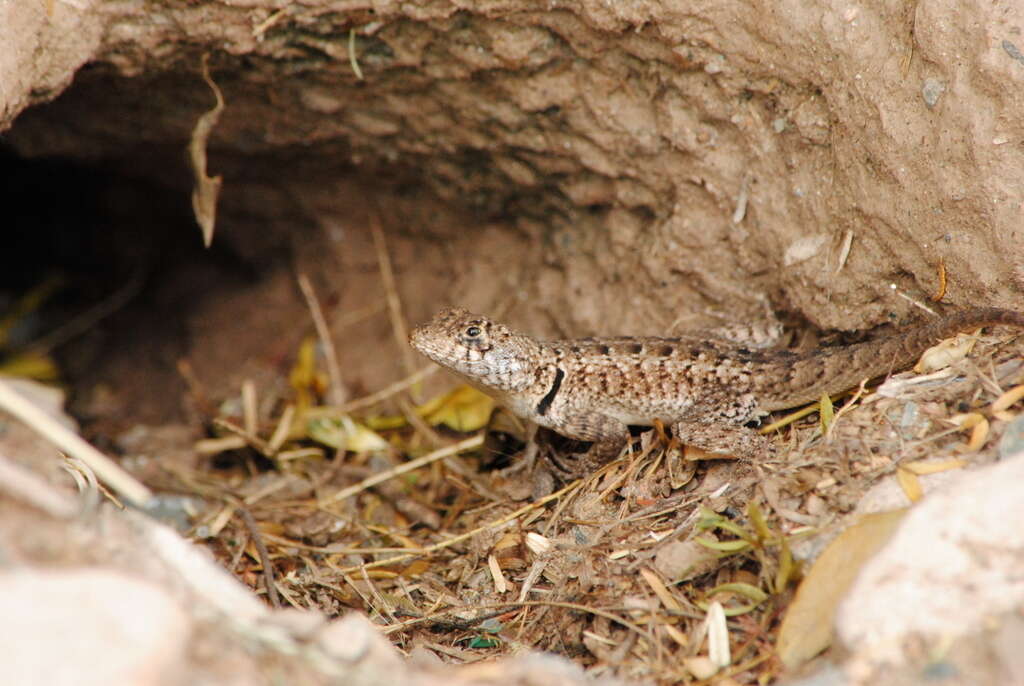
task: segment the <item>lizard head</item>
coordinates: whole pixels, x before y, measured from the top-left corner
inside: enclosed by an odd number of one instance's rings
[[[461,375],[474,385],[501,391],[514,391],[525,387],[534,381],[534,368],[539,352],[538,344],[527,336],[514,331],[481,315],[471,313],[461,308],[448,308],[441,311],[429,322],[414,329],[409,338],[412,347],[435,362]]]

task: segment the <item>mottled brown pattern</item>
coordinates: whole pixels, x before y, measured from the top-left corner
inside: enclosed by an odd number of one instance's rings
[[[460,309],[446,309],[411,334],[412,347],[494,396],[519,415],[574,439],[595,442],[590,461],[583,461],[584,469],[615,455],[628,440],[628,425],[650,425],[656,419],[671,427],[678,438],[706,450],[756,458],[771,448],[766,440],[742,425],[766,412],[795,406],[854,386],[861,381],[904,369],[930,346],[956,333],[992,324],[1024,328],[1024,313],[994,308],[978,308],[959,312],[878,340],[798,354],[785,351],[752,351],[739,345],[679,338],[638,337],[590,338],[571,341],[539,341],[486,318]]]

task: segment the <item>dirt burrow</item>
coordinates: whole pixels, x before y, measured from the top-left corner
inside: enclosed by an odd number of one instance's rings
[[[62,156],[150,178],[185,193],[190,182],[179,153],[195,120],[214,100],[197,73],[204,52],[229,105],[211,141],[211,169],[225,176],[220,238],[251,254],[264,242],[253,233],[302,235],[299,219],[349,228],[342,250],[368,259],[365,219],[338,185],[359,177],[390,206],[396,189],[417,185],[465,214],[456,222],[435,212],[391,217],[386,228],[411,240],[413,260],[398,258],[409,315],[415,320],[447,301],[494,309],[496,292],[513,294],[512,319],[542,330],[651,333],[713,319],[761,316],[764,302],[824,327],[854,329],[905,316],[911,305],[893,295],[891,284],[915,298],[936,293],[942,263],[949,302],[1011,304],[1020,302],[1024,123],[1011,114],[1022,109],[1024,8],[961,3],[891,8],[880,2],[839,7],[825,3],[713,4],[682,9],[669,2],[572,2],[544,10],[529,2],[467,3],[316,2],[280,10],[271,4],[83,4],[57,2],[9,6],[0,63],[5,141],[22,157]],[[447,244],[443,265],[419,257],[439,242]],[[424,288],[440,268],[447,286]]]
[[[406,375],[405,348],[392,335],[371,225],[380,220],[407,318],[415,323],[450,302],[505,315],[512,323],[536,334],[661,334],[728,321],[778,318],[826,329],[856,330],[915,317],[912,303],[939,294],[949,307],[984,303],[1021,308],[1024,280],[1024,120],[1024,6],[996,3],[780,3],[564,2],[414,3],[311,0],[282,8],[274,2],[196,3],[53,0],[0,5],[0,193],[10,236],[46,238],[0,255],[6,278],[16,263],[24,283],[0,283],[0,291],[24,287],[54,268],[71,274],[76,293],[93,302],[127,290],[132,302],[93,327],[64,352],[63,368],[77,381],[76,411],[99,437],[115,437],[136,426],[203,416],[250,378],[267,398],[285,381],[300,340],[311,332],[307,307],[294,282],[298,271],[310,275],[328,314],[347,389],[355,396]],[[198,70],[204,54],[228,104],[208,146],[211,172],[225,177],[213,249],[202,252],[188,205],[193,180],[182,155],[196,120],[214,101]]]

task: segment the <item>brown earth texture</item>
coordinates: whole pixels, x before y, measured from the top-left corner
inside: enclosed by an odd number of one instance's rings
[[[96,683],[815,684],[1024,683],[1024,610],[1022,508],[1024,337],[1000,327],[951,343],[911,373],[864,386],[767,430],[778,450],[765,462],[713,459],[676,446],[661,428],[639,434],[626,454],[582,481],[562,482],[543,466],[564,444],[527,427],[419,358],[406,344],[407,330],[449,304],[488,313],[536,336],[669,335],[742,323],[784,332],[774,345],[801,350],[856,341],[971,305],[1024,310],[1024,12],[1021,2],[673,2],[646,0],[461,1],[267,0],[0,0],[0,386],[0,605],[0,652],[24,684],[60,680],[60,668]],[[84,435],[154,494],[148,509],[178,533],[123,505],[133,500],[68,448],[6,404],[5,383]],[[36,378],[67,393],[66,416],[60,399],[12,377]]]

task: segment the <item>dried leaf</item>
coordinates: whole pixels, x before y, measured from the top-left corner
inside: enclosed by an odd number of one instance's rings
[[[214,455],[223,452],[244,448],[247,444],[243,437],[235,435],[206,439],[201,439],[195,442],[193,446],[197,453],[204,455]]]
[[[349,33],[348,44],[348,54],[351,67],[358,80],[361,81],[365,79],[357,59],[355,46],[356,38],[356,33],[354,28],[351,28]]]
[[[703,461],[726,460],[736,460],[736,456],[725,453],[711,452],[692,445],[685,445],[685,459],[688,461]]]
[[[935,302],[941,302],[946,293],[948,284],[945,264],[943,258],[939,256],[937,267],[938,285],[936,293],[932,295],[931,299]],[[906,66],[909,70],[909,60],[906,60]]]
[[[897,469],[896,475],[897,481],[904,493],[911,502],[918,502],[923,496],[923,490],[917,475],[906,469],[902,467]]]
[[[467,385],[462,385],[449,392],[436,397],[416,409],[417,413],[433,426],[442,424],[456,431],[464,433],[475,431],[486,426],[494,407],[494,400],[489,396]]]
[[[974,452],[981,449],[986,441],[989,431],[989,420],[977,411],[965,414],[957,415],[951,418],[954,423],[958,424],[961,429],[971,429],[971,435],[966,445],[959,448],[966,452]]]
[[[382,569],[373,569],[371,570],[367,570],[367,576],[372,579],[393,579],[399,576],[414,576],[414,574],[406,574],[404,570],[401,574],[393,571]],[[413,569],[417,564],[413,563],[405,569]]]
[[[213,108],[200,116],[193,130],[188,147],[188,156],[195,180],[195,184],[192,195],[192,205],[196,219],[201,229],[205,246],[209,247],[212,242],[216,217],[216,206],[222,182],[222,176],[211,177],[207,176],[207,147],[209,136],[216,125],[224,108],[224,101],[221,92],[210,76],[208,65],[208,55],[204,54],[201,65],[203,79],[212,90],[216,98],[216,103]]]
[[[667,634],[682,648],[689,648],[689,640],[685,634],[675,627],[669,624],[663,624],[662,627]]]
[[[992,414],[994,418],[1004,422],[1011,422],[1015,419],[1017,415],[1011,412],[1004,410],[1000,411],[994,411]]]
[[[0,362],[0,376],[6,376],[48,381],[56,380],[59,375],[57,366],[53,359],[48,355],[31,352],[25,352]]]
[[[975,452],[979,450],[983,447],[989,432],[989,423],[987,419],[983,419],[982,421],[975,425],[972,429],[970,438],[965,448],[966,452]]]
[[[363,425],[356,423],[346,416],[339,419],[321,418],[310,420],[308,424],[308,434],[310,438],[324,445],[337,449],[360,453],[387,450],[390,446],[382,437]]]
[[[664,584],[654,571],[646,568],[640,568],[640,574],[667,610],[674,611],[680,611],[682,608],[678,601],[673,597]]]
[[[508,587],[507,582],[504,577],[497,559],[494,554],[488,555],[488,568],[491,574],[497,594],[502,594],[508,591]]]
[[[707,619],[709,658],[714,665],[720,668],[728,666],[731,662],[728,627],[726,623],[726,615],[721,604],[717,602],[712,602],[707,611]]]
[[[704,656],[683,657],[683,666],[696,678],[700,680],[705,680],[709,679],[717,673],[719,669],[709,657]]]
[[[515,548],[523,543],[523,535],[517,531],[506,532],[494,545],[492,549],[496,552],[500,552],[507,549]]]
[[[792,670],[826,648],[831,643],[833,622],[838,605],[860,570],[890,538],[907,509],[868,515],[839,535],[818,558],[801,584],[786,614],[779,632],[777,651],[784,664]]]
[[[914,368],[918,374],[928,374],[945,368],[967,356],[977,341],[976,331],[975,334],[959,334],[952,338],[943,341],[927,350],[922,354]]]
[[[973,412],[969,413],[959,414],[949,417],[949,421],[959,426],[959,428],[964,429],[972,428],[980,422],[984,421],[984,416],[977,412]]]
[[[528,532],[525,537],[525,542],[528,549],[536,555],[541,555],[550,551],[554,544],[549,538],[534,532]]]
[[[1001,412],[1006,410],[1024,398],[1024,383],[1008,390],[999,396],[992,404],[991,408],[993,412]]]
[[[289,383],[296,394],[296,411],[301,416],[306,408],[311,407],[314,403],[315,396],[322,394],[327,386],[326,376],[318,371],[317,364],[316,348],[317,340],[314,336],[307,336],[299,346],[295,363],[289,373]]]
[[[907,463],[900,467],[920,476],[942,472],[960,468],[966,466],[967,462],[961,459],[948,459],[937,461],[925,461],[923,460]]]
[[[352,452],[361,453],[386,450],[390,447],[387,441],[376,433],[361,424],[353,423],[353,429],[348,438],[346,449]]]
[[[50,277],[34,287],[6,310],[0,318],[0,348],[7,343],[11,331],[27,317],[40,309],[65,283],[61,277]],[[58,367],[52,358],[46,354],[29,350],[24,352],[16,352],[6,359],[0,362],[0,375],[46,381],[56,380],[59,376]]]

